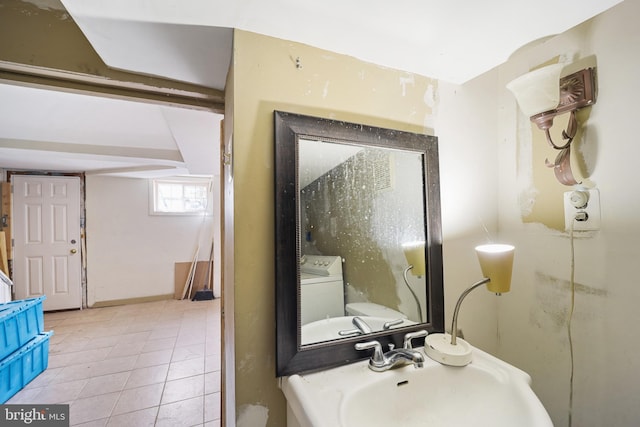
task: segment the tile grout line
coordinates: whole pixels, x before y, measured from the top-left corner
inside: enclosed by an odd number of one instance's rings
[[[166,304],[161,307],[155,306],[154,311],[147,310],[134,317],[141,323],[150,323],[148,329],[137,330],[136,328],[124,327],[118,320],[134,311],[125,314],[121,311],[112,311],[108,319],[99,312],[92,320],[101,317],[97,322],[105,326],[105,330],[110,336],[118,338],[110,346],[90,348],[93,340],[101,338],[100,334],[93,333],[88,329],[81,326],[73,327],[75,325],[84,324],[81,315],[71,314],[66,317],[56,316],[56,321],[49,323],[47,327],[55,330],[55,325],[65,324],[65,339],[56,344],[62,344],[55,354],[61,356],[59,359],[61,366],[55,368],[53,375],[37,387],[33,387],[35,400],[50,387],[60,387],[59,384],[78,382],[79,389],[69,394],[74,398],[66,403],[72,405],[83,399],[98,398],[103,395],[112,394],[113,402],[102,417],[89,419],[90,412],[78,416],[82,423],[103,420],[108,424],[114,417],[144,410],[155,409],[153,420],[158,423],[172,365],[183,362],[187,363],[202,350],[202,359],[200,364],[192,364],[195,374],[191,374],[189,370],[182,371],[182,366],[175,371],[175,381],[198,376],[197,382],[201,382],[202,389],[197,396],[180,398],[171,404],[199,397],[202,408],[199,425],[220,420],[216,417],[206,422],[207,412],[206,398],[207,394],[207,360],[214,357],[219,351],[210,329],[216,323],[214,313],[220,310],[209,305],[203,309],[177,305],[178,310],[173,311],[175,316],[168,316],[169,321],[162,316],[170,304]],[[139,408],[118,414],[113,413],[127,390],[133,390],[150,385],[148,384],[127,388],[127,384],[131,380],[133,372],[139,369],[152,368],[166,363],[158,363],[164,356],[156,360],[152,357],[149,358],[150,365],[136,368],[144,352],[147,343],[168,338],[174,338],[170,346],[169,359],[166,364],[166,371],[161,382],[160,398],[157,405]],[[145,345],[138,346],[132,354],[122,354],[109,360],[107,356],[117,348],[122,337],[134,334],[144,334]],[[100,368],[100,374],[93,377],[92,365],[118,359],[118,357],[129,358],[130,368],[121,370],[110,367]],[[99,379],[104,377],[104,381],[110,381],[108,377],[125,373],[122,385],[109,385],[109,392],[98,393],[101,383]],[[104,351],[106,355],[96,360],[72,362],[82,352],[91,359],[91,352]],[[177,328],[176,335],[165,336],[166,328]],[[92,384],[97,388],[91,390],[95,395],[82,397]],[[219,371],[218,365],[211,365],[212,373]],[[184,355],[177,350],[185,347]],[[154,322],[165,326],[153,327]],[[179,356],[184,358],[181,361],[173,360]],[[187,349],[191,347],[200,347],[196,354],[196,348]],[[70,368],[78,366],[77,372]],[[66,347],[75,351],[64,351]],[[220,387],[212,384],[214,390]],[[147,416],[151,417],[152,412],[148,412]],[[198,332],[194,333],[194,326]],[[150,350],[153,352],[162,350]],[[138,384],[144,384],[143,380]]]
[[[169,373],[171,369],[172,360],[175,353],[178,340],[182,326],[182,322],[184,319],[184,311],[180,319],[180,323],[176,337],[173,343],[171,354],[168,365],[167,370],[163,384],[162,388],[162,392],[160,396],[160,399],[154,420],[154,425],[158,423],[158,419],[162,405],[162,402],[166,388],[169,376]]]

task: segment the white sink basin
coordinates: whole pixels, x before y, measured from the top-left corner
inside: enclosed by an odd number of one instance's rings
[[[530,375],[480,350],[473,348],[473,363],[463,367],[454,367],[442,365],[426,357],[423,369],[409,365],[380,373],[370,371],[367,360],[311,374],[295,375],[282,379],[281,386],[288,403],[288,426],[323,427],[395,426],[494,427],[553,427],[552,423],[545,409],[530,387]]]

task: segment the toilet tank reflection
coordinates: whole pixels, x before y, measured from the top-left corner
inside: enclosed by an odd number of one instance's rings
[[[358,331],[353,322],[353,318],[357,316],[363,319],[373,333],[398,327],[412,325],[417,323],[409,320],[405,314],[380,304],[368,302],[360,295],[354,297],[344,282],[342,268],[344,261],[340,256],[310,255],[304,255],[300,261],[301,283],[300,288],[302,345],[334,340],[358,335]]]

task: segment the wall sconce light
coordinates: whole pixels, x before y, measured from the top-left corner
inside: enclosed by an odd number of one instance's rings
[[[425,340],[425,353],[432,359],[442,364],[454,366],[464,366],[471,362],[472,358],[471,346],[465,341],[457,336],[457,322],[459,310],[463,300],[471,291],[486,283],[487,290],[500,295],[510,290],[514,251],[514,246],[502,244],[489,244],[479,246],[475,248],[484,278],[465,290],[459,298],[456,304],[453,316],[451,334],[443,333],[429,334]]]
[[[402,246],[406,260],[407,260],[408,266],[403,273],[404,282],[410,291],[417,305],[418,313],[419,311],[420,322],[423,322],[423,316],[421,304],[417,296],[411,287],[408,280],[407,274],[410,270],[413,276],[421,277],[426,274],[425,241],[419,241],[404,244]]]
[[[554,167],[554,172],[559,182],[565,185],[574,185],[579,183],[573,177],[570,164],[570,146],[577,132],[578,126],[576,111],[582,108],[595,104],[597,96],[596,68],[587,68],[561,78],[560,77],[564,64],[553,64],[530,72],[515,79],[506,86],[515,96],[520,108],[540,130],[545,132],[547,140],[551,147],[560,151],[553,164],[547,161],[547,167]],[[553,141],[550,132],[555,117],[566,112],[570,113],[567,129],[562,131],[563,142],[559,145]]]

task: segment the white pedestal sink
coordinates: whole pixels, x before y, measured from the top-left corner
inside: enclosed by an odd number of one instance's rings
[[[367,360],[310,374],[294,375],[281,379],[281,388],[287,400],[288,427],[386,427],[393,426],[412,427],[416,426],[473,427],[554,427],[547,412],[530,387],[531,379],[528,374],[480,350],[473,348],[473,362],[465,367],[455,367],[442,365],[426,357],[423,369],[408,365],[380,373],[369,370]]]

